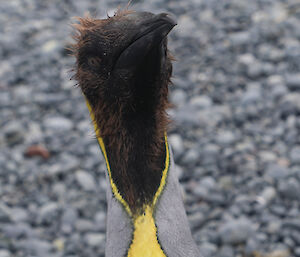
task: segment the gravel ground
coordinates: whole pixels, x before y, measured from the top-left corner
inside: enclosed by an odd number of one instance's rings
[[[169,137],[175,156],[181,183],[184,189],[184,199],[193,234],[205,257],[233,257],[252,256],[277,257],[300,256],[300,25],[300,0],[189,0],[185,1],[173,0],[147,0],[136,3],[135,9],[157,12],[164,11],[172,12],[178,19],[178,25],[170,35],[170,47],[177,59],[170,98],[177,107],[169,111],[174,121],[169,133]],[[67,0],[40,1],[36,0],[1,0],[0,5],[0,216],[0,257],[69,257],[82,256],[87,257],[104,256],[106,203],[105,198],[105,165],[93,135],[91,124],[82,95],[69,79],[72,74],[68,72],[75,60],[67,54],[65,47],[70,41],[70,24],[73,16],[82,16],[87,10],[101,17],[113,12],[118,5],[125,5],[125,1]]]

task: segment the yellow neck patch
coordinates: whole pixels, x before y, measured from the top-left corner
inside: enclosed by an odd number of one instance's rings
[[[166,257],[157,239],[157,234],[156,236],[157,231],[154,220],[153,215],[153,209],[149,206],[147,206],[143,215],[141,215],[134,219],[134,230],[133,239],[128,252],[128,257]]]
[[[133,221],[134,227],[133,238],[131,244],[129,248],[127,257],[166,257],[158,241],[157,236],[157,230],[154,219],[153,215],[155,207],[157,203],[158,199],[161,194],[166,183],[167,174],[169,169],[169,150],[167,138],[166,133],[165,136],[166,156],[165,165],[159,187],[154,196],[152,203],[144,206],[144,212],[139,216],[133,216],[129,206],[122,196],[119,192],[117,187],[113,180],[111,175],[111,171],[105,147],[103,140],[100,135],[94,117],[91,107],[88,101],[86,100],[87,105],[90,112],[91,118],[94,124],[94,127],[99,144],[106,162],[106,164],[112,191],[115,197],[124,207],[126,211],[130,217]]]

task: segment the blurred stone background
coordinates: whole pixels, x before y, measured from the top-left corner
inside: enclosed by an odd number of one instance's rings
[[[230,257],[277,257],[300,256],[300,85],[300,0],[185,0],[134,1],[133,9],[150,11],[156,13],[163,11],[172,12],[178,18],[178,25],[170,35],[169,46],[178,61],[174,65],[174,84],[171,88],[170,99],[177,107],[168,112],[174,121],[169,132],[169,138],[175,155],[180,181],[183,187],[185,203],[194,238],[205,256]],[[125,6],[128,1],[78,0],[0,0],[0,257],[87,257],[104,256],[106,203],[105,198],[105,165],[93,135],[92,127],[84,100],[74,81],[69,81],[74,60],[64,48],[70,43],[72,17],[81,16],[88,11],[100,17],[113,13],[119,5]]]

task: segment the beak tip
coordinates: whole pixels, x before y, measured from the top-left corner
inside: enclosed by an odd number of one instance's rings
[[[177,25],[177,21],[174,15],[169,13],[162,13],[160,14],[159,15],[159,16],[173,27],[175,27]]]

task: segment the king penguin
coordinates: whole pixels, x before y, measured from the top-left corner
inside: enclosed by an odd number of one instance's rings
[[[192,237],[182,198],[180,187],[176,173],[172,152],[168,143],[167,130],[169,119],[166,111],[169,106],[168,99],[168,89],[171,82],[170,78],[172,73],[172,58],[167,46],[167,36],[176,24],[175,19],[167,13],[155,14],[148,12],[138,12],[127,10],[119,10],[114,16],[103,19],[97,19],[89,17],[79,18],[79,22],[74,25],[76,31],[74,36],[75,42],[72,47],[73,53],[76,58],[75,71],[75,77],[84,95],[94,127],[97,139],[106,163],[107,196],[106,257],[202,257]]]

